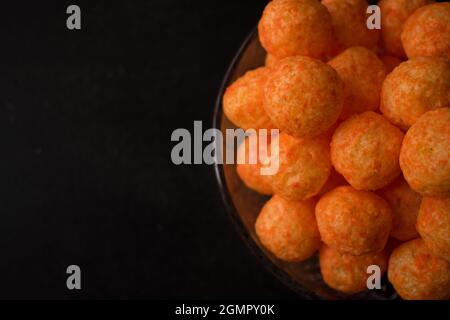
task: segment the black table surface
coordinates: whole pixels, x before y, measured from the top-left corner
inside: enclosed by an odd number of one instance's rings
[[[0,298],[140,298],[144,299],[199,298],[293,298],[298,297],[269,273],[243,243],[227,216],[217,186],[213,168],[209,166],[174,166],[170,157],[172,131],[177,128],[193,129],[193,120],[202,120],[205,125],[211,126],[214,102],[226,69],[239,46],[258,21],[266,1],[157,0],[97,1],[74,1],[81,9],[82,30],[69,31],[66,27],[66,9],[73,1],[36,1],[32,4],[15,1],[1,4],[0,139],[1,152],[0,171]],[[66,267],[73,264],[80,265],[82,272],[82,291],[69,291],[66,287]]]

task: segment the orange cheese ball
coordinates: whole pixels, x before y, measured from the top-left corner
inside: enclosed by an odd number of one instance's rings
[[[272,179],[272,186],[275,193],[286,199],[299,201],[310,198],[318,194],[326,182],[330,174],[331,166],[328,140],[324,138],[302,139],[297,139],[286,134],[282,133],[278,137],[278,147],[273,147],[274,156],[278,155],[279,159],[279,167],[277,172]]]
[[[388,266],[388,279],[393,285],[398,294],[404,299],[409,300],[441,300],[450,299],[450,262],[446,260],[432,255],[429,251],[422,239],[416,239],[405,243],[396,248],[391,255]]]
[[[340,116],[341,119],[346,119],[353,114],[371,110],[376,110],[379,108],[381,87],[386,75],[385,67],[382,62],[375,53],[368,49],[363,47],[353,47],[346,50],[327,63],[335,69],[343,81],[345,94],[343,111]]]
[[[408,58],[430,56],[446,56],[450,58],[450,3],[439,3],[427,5],[416,10],[407,20],[404,25],[403,31],[401,36],[402,42]]]
[[[382,0],[378,2],[381,12],[381,43],[386,53],[399,57],[405,58],[406,56],[401,40],[401,36],[405,22],[408,18],[416,9],[434,2],[431,0]]]
[[[386,73],[386,75],[392,72],[396,67],[400,65],[403,61],[393,56],[386,55],[382,55],[381,54],[380,59],[383,63],[385,67]]]
[[[446,197],[450,197],[450,108],[442,108],[425,113],[409,130],[405,136],[401,150],[400,157],[400,165],[406,180],[413,190],[427,196]]]
[[[270,54],[267,54],[265,60],[265,66],[271,68],[275,66],[277,62],[278,62],[281,60]]]
[[[450,198],[440,198],[424,197],[421,205],[417,223],[417,228],[423,240],[432,254],[450,261]]]
[[[327,131],[337,120],[342,110],[344,94],[343,84],[337,72],[330,66],[318,60],[306,57],[290,57],[282,60],[272,70],[265,87],[264,106],[267,114],[275,125],[282,131],[299,138],[309,136],[317,136]]]
[[[409,60],[400,64],[396,69],[387,76],[382,88],[381,97],[381,110],[384,116],[388,118],[391,122],[403,129],[406,130],[425,112],[450,105],[450,59],[446,58],[426,57],[422,57]]]
[[[256,147],[251,144],[250,139],[252,138],[246,138],[244,142],[238,147],[237,156],[238,161],[236,169],[238,175],[247,187],[263,195],[272,195],[273,191],[271,183],[271,175],[261,175],[261,169],[266,163],[267,165],[270,158],[270,146],[267,142],[267,152],[259,152],[259,142],[257,137],[256,140]],[[252,163],[254,158],[257,163]]]
[[[310,200],[299,202],[288,201],[276,195],[268,201],[262,209],[256,221],[255,227],[257,236],[265,248],[266,248],[278,258],[285,261],[297,262],[305,260],[312,256],[319,248],[321,244],[314,213],[314,202]]]
[[[387,201],[391,208],[393,220],[393,227],[391,232],[391,236],[402,241],[407,241],[419,237],[416,227],[417,218],[422,199],[421,195],[412,190],[402,176],[380,192],[382,197]]]
[[[343,253],[355,255],[360,255],[368,253],[381,251],[385,246],[388,239],[392,224],[391,210],[385,200],[373,193],[366,191],[358,191],[349,186],[341,186],[326,194],[320,199],[316,206],[316,215],[319,231],[323,242],[328,246]]]
[[[334,133],[331,144],[331,160],[335,169],[346,178],[350,185],[359,190],[377,190],[387,185],[400,175],[401,172],[398,160],[404,134],[380,115],[371,111],[367,112],[353,116],[342,123]]]
[[[223,109],[225,114],[230,121],[237,126],[242,128],[245,130],[249,129],[274,128],[263,107],[264,88],[268,75],[269,69],[263,67],[252,71],[247,72],[245,75],[238,79],[226,89],[223,99]]]
[[[384,274],[387,268],[387,256],[385,251],[376,252],[358,256],[343,253],[326,246],[322,246],[319,252],[319,256],[320,268],[323,279],[328,286],[336,290],[349,294],[353,294],[368,290],[367,285],[367,279],[371,275],[367,273],[368,266],[375,265],[380,268],[382,274]]]
[[[379,38],[379,30],[375,29],[371,30],[367,28],[367,20],[368,16],[366,12],[368,5],[367,1],[363,0],[323,0],[322,3],[327,8],[330,13],[337,43],[338,50],[342,50],[349,47],[358,46],[363,46],[370,49],[376,46]]]
[[[326,8],[317,0],[272,0],[266,7],[258,26],[260,42],[267,52],[279,58],[299,55],[317,58],[324,58],[328,51],[330,51],[333,44],[333,29],[330,15]]]

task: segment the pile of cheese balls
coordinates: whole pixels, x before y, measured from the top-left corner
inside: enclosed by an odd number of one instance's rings
[[[236,171],[246,186],[262,194],[273,196],[262,209],[254,226],[262,245],[280,260],[296,262],[310,258],[318,251],[322,276],[327,285],[339,291],[350,294],[367,290],[368,266],[377,265],[403,299],[450,299],[450,3],[427,0],[381,0],[378,4],[381,10],[381,29],[369,30],[366,23],[368,3],[364,0],[272,0],[266,7],[258,26],[259,39],[267,53],[266,66],[248,72],[228,87],[223,98],[223,110],[229,120],[242,129],[279,129],[281,134],[271,137],[271,143],[278,142],[268,160],[278,157],[279,169],[273,176],[261,176],[260,169],[267,159],[260,159],[257,164],[239,164]],[[247,147],[240,147],[238,154],[253,152]]]

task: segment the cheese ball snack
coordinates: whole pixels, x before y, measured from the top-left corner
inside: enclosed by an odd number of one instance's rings
[[[387,268],[387,256],[383,249],[383,251],[358,256],[342,253],[324,245],[320,248],[319,255],[320,268],[323,279],[328,286],[338,291],[349,294],[353,294],[368,290],[367,285],[367,279],[371,275],[367,273],[368,266],[375,265],[380,267],[381,273],[384,274]]]
[[[373,193],[365,191],[358,191],[349,186],[341,186],[324,195],[319,201],[316,206],[316,215],[319,231],[323,242],[328,246],[343,253],[354,255],[361,255],[373,252],[381,251],[385,246],[391,230],[392,224],[391,210],[385,200]]]
[[[264,88],[268,75],[269,69],[263,67],[252,71],[247,72],[245,75],[238,79],[226,89],[223,99],[223,109],[225,114],[230,121],[237,126],[242,128],[245,130],[249,129],[274,128],[270,120],[266,114],[263,107]]]
[[[436,58],[424,57],[412,59],[402,63],[392,72],[387,77],[382,87],[381,98],[381,110],[384,116],[393,123],[406,131],[421,115],[430,110],[448,106],[450,105],[450,59],[446,58]]]
[[[417,9],[423,6],[433,3],[435,1],[429,0],[382,0],[378,2],[381,12],[381,42],[384,50],[388,54],[403,58],[406,58],[406,54],[402,45],[401,36],[405,22],[412,13]]]
[[[383,63],[385,67],[386,73],[386,75],[392,72],[396,67],[400,65],[403,61],[393,56],[385,55],[381,55],[379,58]]]
[[[264,98],[264,107],[268,116],[279,129],[290,135],[300,138],[308,136],[317,136],[327,131],[337,120],[342,110],[344,94],[342,81],[336,71],[328,65],[320,61],[306,57],[291,57],[281,60],[272,71],[266,83]]]
[[[377,190],[387,185],[400,175],[399,156],[403,138],[403,133],[380,115],[370,111],[353,116],[342,123],[334,133],[331,144],[331,160],[334,167],[339,173],[343,175],[352,187],[359,190]]]
[[[402,241],[407,241],[419,237],[416,227],[417,218],[422,199],[421,195],[412,190],[402,176],[401,176],[390,185],[381,190],[380,195],[389,203],[392,213],[393,221],[393,225],[391,233],[391,236]]]
[[[405,136],[401,150],[400,157],[400,165],[406,180],[413,190],[425,196],[450,197],[450,108],[442,108],[427,112],[411,127]]]
[[[422,239],[415,239],[401,245],[391,253],[388,265],[388,279],[393,285],[398,294],[404,299],[409,300],[441,300],[450,299],[450,263],[446,260],[432,255],[429,251]]]
[[[317,0],[272,0],[266,7],[258,26],[260,42],[267,52],[278,58],[282,58],[299,55],[321,59],[330,51],[333,44],[333,29],[330,15],[326,8]]]
[[[404,48],[409,59],[410,58],[428,56],[446,56],[450,59],[450,3],[445,2],[427,5],[418,9],[406,20],[401,37]]]
[[[358,46],[363,46],[370,49],[376,46],[379,38],[379,29],[374,29],[371,30],[367,28],[367,20],[368,16],[366,12],[368,5],[367,1],[363,0],[323,0],[322,3],[327,8],[330,13],[335,34],[337,51],[341,51],[349,47]]]
[[[440,198],[424,197],[421,205],[417,223],[417,228],[423,240],[432,254],[450,261],[450,198]]]
[[[261,175],[260,169],[269,161],[270,154],[265,152],[259,153],[259,141],[257,141],[256,148],[251,145],[250,138],[246,138],[244,142],[239,147],[237,153],[238,162],[237,163],[236,170],[238,175],[247,187],[263,195],[272,195],[273,193],[271,182],[271,175]],[[251,163],[250,159],[256,159],[256,163]],[[267,147],[267,152],[270,152],[270,144]],[[268,158],[262,158],[266,156]]]
[[[277,62],[278,62],[281,60],[270,54],[267,54],[265,60],[265,66],[270,68],[275,66]]]
[[[282,133],[278,136],[278,149],[273,147],[274,156],[279,156],[279,167],[277,172],[272,178],[272,186],[275,193],[288,200],[299,201],[307,199],[312,197],[319,193],[319,192],[326,182],[330,174],[331,168],[328,140],[324,138],[304,139],[297,139],[286,134]]]
[[[336,70],[344,83],[344,107],[339,119],[346,119],[356,113],[360,113],[366,111],[375,110],[379,109],[381,87],[386,75],[385,67],[382,62],[375,53],[368,49],[363,47],[353,47],[346,50],[327,63]]]
[[[276,195],[267,202],[261,211],[256,221],[255,227],[257,236],[265,248],[266,248],[278,258],[285,261],[297,262],[305,260],[312,256],[319,248],[321,244],[314,213],[314,202],[310,200],[299,202],[288,201]]]

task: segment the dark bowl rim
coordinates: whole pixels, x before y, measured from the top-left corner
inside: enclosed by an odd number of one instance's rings
[[[322,299],[317,295],[310,292],[290,278],[289,274],[273,263],[258,246],[252,238],[241,220],[236,208],[233,203],[231,196],[226,186],[224,170],[224,165],[215,162],[214,166],[215,173],[222,199],[224,203],[229,216],[238,233],[242,239],[262,264],[284,284],[303,298],[311,300],[316,299]],[[223,117],[222,106],[222,99],[228,83],[239,61],[249,44],[257,34],[257,28],[254,28],[246,38],[240,47],[229,66],[222,81],[215,104],[213,118],[213,128],[221,130],[220,125]]]

